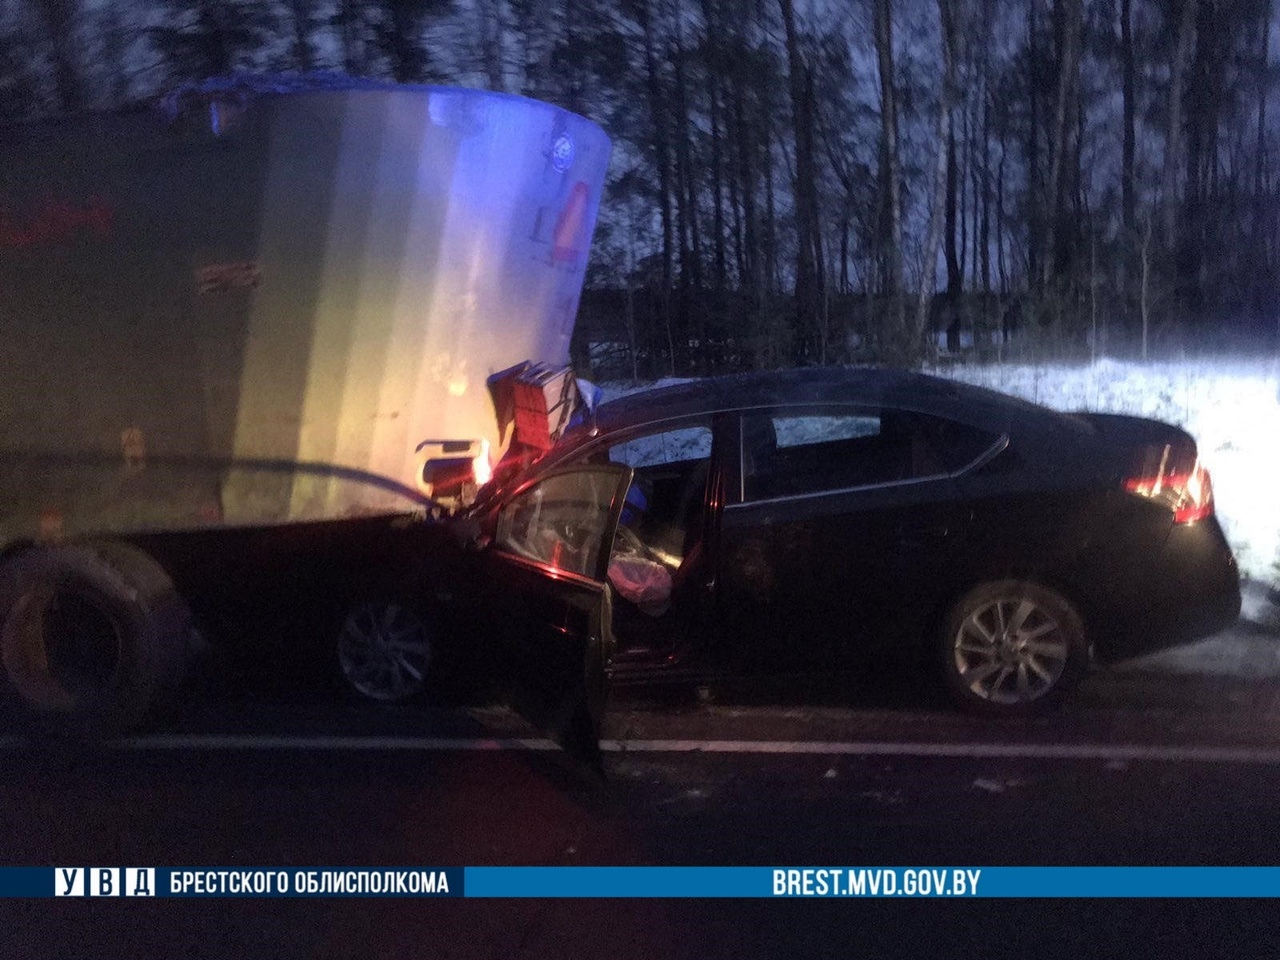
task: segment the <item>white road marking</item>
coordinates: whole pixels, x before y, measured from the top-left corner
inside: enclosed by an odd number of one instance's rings
[[[602,750],[622,753],[641,752],[676,752],[798,754],[861,756],[907,756],[924,757],[1104,760],[1280,764],[1280,747],[1268,748],[1196,745],[1020,743],[1016,744],[980,743],[780,741],[738,741],[653,740],[649,741],[601,741]]]
[[[1013,743],[969,743],[703,740],[602,740],[600,746],[603,752],[621,754],[688,753],[852,756],[888,756],[997,759],[1193,762],[1280,765],[1280,748],[1205,745]],[[266,750],[333,751],[497,752],[504,751],[548,752],[561,749],[555,742],[544,738],[439,738],[402,736],[187,735],[150,735],[104,742],[105,749],[129,751],[199,750],[253,751]],[[0,750],[32,748],[31,742],[19,737],[0,738]]]
[[[99,745],[105,749],[128,751],[169,750],[270,750],[337,751],[381,750],[446,752],[453,751],[549,751],[561,749],[553,740],[539,738],[430,738],[403,736],[312,736],[190,734],[186,735],[151,735],[105,741]],[[21,738],[0,738],[0,749],[20,749],[33,747],[32,742]]]

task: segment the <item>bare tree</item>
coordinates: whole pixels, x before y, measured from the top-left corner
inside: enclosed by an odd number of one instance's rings
[[[890,340],[904,343],[909,337],[906,318],[903,272],[903,235],[901,197],[901,174],[891,7],[890,0],[874,0],[874,27],[880,88],[881,133],[880,140],[880,190],[881,230],[879,241],[887,250],[887,292],[891,298],[893,327]]]
[[[940,43],[943,67],[938,113],[936,155],[932,188],[932,201],[921,267],[915,318],[908,349],[918,351],[928,325],[930,304],[936,288],[937,259],[943,224],[943,211],[947,185],[948,163],[951,153],[951,117],[955,84],[955,57],[956,32],[952,0],[937,0],[940,23]]]
[[[1121,48],[1122,68],[1123,128],[1121,179],[1122,207],[1122,223],[1127,236],[1131,236],[1136,229],[1135,208],[1136,101],[1136,62],[1132,29],[1132,0],[1121,0],[1120,13]]]
[[[1059,0],[1055,11],[1062,19],[1061,39],[1055,110],[1051,140],[1052,149],[1047,197],[1049,208],[1043,254],[1041,282],[1046,285],[1058,267],[1058,246],[1064,213],[1063,181],[1068,135],[1068,109],[1074,99],[1078,83],[1079,50],[1082,21],[1082,0]]]
[[[1170,65],[1170,79],[1168,101],[1168,120],[1163,172],[1162,223],[1164,244],[1170,248],[1174,245],[1177,207],[1177,185],[1180,160],[1183,111],[1184,80],[1194,41],[1198,0],[1182,0],[1175,56]]]
[[[785,31],[796,160],[793,185],[796,213],[797,272],[796,277],[796,302],[800,353],[813,354],[814,336],[820,329],[820,313],[824,289],[823,248],[817,193],[818,176],[814,132],[814,86],[812,70],[801,50],[791,0],[779,0]]]
[[[505,74],[503,7],[503,0],[476,0],[475,11],[479,21],[479,31],[481,46],[481,53],[486,79],[490,90],[503,91],[507,89]]]
[[[1152,252],[1151,248],[1152,232],[1152,225],[1150,212],[1144,218],[1141,245],[1141,274],[1140,297],[1141,335],[1141,356],[1144,361],[1148,358],[1148,339],[1150,323],[1150,296],[1149,292]]]
[[[83,93],[81,86],[80,67],[77,56],[76,25],[80,10],[79,0],[32,0],[47,34],[59,106],[62,111],[74,111],[82,105]]]
[[[337,0],[332,22],[337,30],[342,59],[343,69],[350,75],[356,76],[364,74],[368,65],[368,54],[369,28],[365,15],[364,5],[358,0]]]
[[[313,3],[309,0],[286,0],[289,17],[290,39],[290,58],[293,68],[303,72],[309,72],[315,68],[315,57],[312,41],[312,33],[313,29],[312,14]]]

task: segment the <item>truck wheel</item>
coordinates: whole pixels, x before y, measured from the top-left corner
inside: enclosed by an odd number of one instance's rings
[[[180,684],[185,676],[191,640],[191,615],[165,571],[145,553],[122,543],[105,541],[32,548],[7,562],[0,571],[0,707],[32,732],[86,739],[128,731]]]

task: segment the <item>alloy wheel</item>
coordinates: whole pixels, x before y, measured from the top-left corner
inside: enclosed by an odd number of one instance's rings
[[[343,675],[353,688],[363,695],[381,701],[402,701],[420,691],[425,684],[431,659],[431,641],[427,628],[411,610],[397,603],[364,603],[351,611],[344,622],[338,643],[339,662]]]
[[[997,598],[975,608],[960,624],[953,643],[954,665],[960,681],[974,696],[991,703],[1014,706],[1027,704],[1044,696],[1054,689],[1062,678],[1071,653],[1070,639],[1060,620],[1027,596]]]

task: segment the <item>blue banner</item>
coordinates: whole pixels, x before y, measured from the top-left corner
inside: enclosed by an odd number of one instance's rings
[[[977,897],[1025,898],[1156,897],[1280,897],[1280,867],[947,867],[487,867],[466,869],[467,897],[757,897],[897,897],[968,898]]]
[[[319,897],[650,898],[865,898],[869,897],[988,898],[1215,898],[1280,896],[1280,867],[606,867],[213,867],[0,867],[0,897]]]

